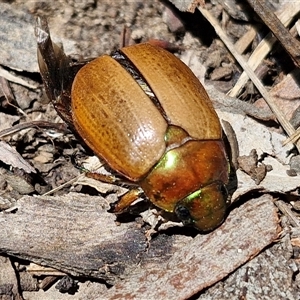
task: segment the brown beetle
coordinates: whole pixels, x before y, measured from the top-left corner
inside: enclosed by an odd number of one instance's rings
[[[46,24],[44,19],[37,27],[37,34],[39,50],[39,65],[48,95],[61,115],[75,130],[96,155],[105,160],[111,169],[139,187],[124,195],[115,206],[114,212],[121,213],[143,192],[154,205],[166,211],[175,213],[184,224],[193,226],[203,232],[216,228],[224,219],[228,205],[228,195],[226,190],[229,174],[229,166],[222,138],[222,130],[218,117],[204,88],[188,67],[172,54],[163,49],[146,43],[122,48],[110,56],[105,55],[91,61],[73,65],[63,52],[52,44]]]

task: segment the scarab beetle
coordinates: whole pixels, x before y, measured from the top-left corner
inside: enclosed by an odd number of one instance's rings
[[[48,94],[63,117],[75,130],[96,155],[105,160],[109,167],[124,178],[137,185],[140,189],[134,189],[120,199],[114,208],[114,213],[121,213],[134,201],[141,192],[156,206],[166,211],[175,213],[184,224],[193,226],[201,231],[209,231],[221,224],[225,217],[228,204],[228,195],[226,190],[229,174],[229,165],[222,137],[222,130],[219,119],[205,90],[199,81],[188,67],[174,55],[163,49],[147,43],[122,48],[110,56],[106,55],[76,66],[72,64],[62,51],[52,44],[47,26],[43,23],[39,23],[36,32],[38,40],[40,69]],[[47,60],[50,52],[55,62]]]

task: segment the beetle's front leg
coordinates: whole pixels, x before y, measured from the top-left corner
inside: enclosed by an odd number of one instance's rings
[[[141,189],[137,188],[134,188],[130,190],[125,194],[115,203],[111,204],[111,207],[110,212],[117,214],[120,214],[126,211],[130,205],[140,197],[142,193],[143,193]],[[118,183],[122,180],[112,175],[107,175],[98,173],[88,172],[87,171],[86,176],[102,182],[114,184],[114,183]]]
[[[112,175],[110,175],[102,174],[88,171],[84,174],[89,178],[91,178],[101,182],[113,184],[119,182],[117,181],[121,181],[118,178]]]
[[[125,194],[115,203],[111,204],[111,207],[110,212],[112,212],[116,214],[120,214],[126,211],[134,201],[136,201],[141,195],[143,193],[141,189],[136,188],[130,190]]]

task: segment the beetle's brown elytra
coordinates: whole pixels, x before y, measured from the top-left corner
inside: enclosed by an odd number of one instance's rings
[[[186,130],[190,136],[196,139],[220,139],[222,135],[222,130],[218,117],[206,92],[202,85],[193,73],[184,63],[171,53],[161,48],[146,43],[137,45],[133,47],[125,47],[122,50],[143,76],[154,92],[172,123]]]

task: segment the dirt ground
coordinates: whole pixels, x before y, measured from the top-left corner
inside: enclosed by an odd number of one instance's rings
[[[243,74],[244,69],[209,20],[198,8],[192,13],[179,11],[170,1],[109,0],[63,1],[48,1],[0,1],[0,138],[0,254],[0,299],[264,299],[299,299],[299,233],[299,160],[297,143],[282,144],[289,133],[274,110],[270,110],[257,87],[249,80],[234,94],[236,86]],[[120,47],[157,39],[167,43],[172,52],[188,65],[206,88],[221,119],[229,122],[235,132],[239,150],[237,185],[233,193],[229,216],[221,227],[208,234],[200,234],[196,230],[183,227],[170,217],[171,221],[148,202],[142,201],[132,213],[117,218],[106,210],[126,191],[127,186],[99,183],[83,175],[83,169],[92,169],[99,162],[63,122],[45,95],[36,57],[37,49],[34,31],[37,16],[47,16],[51,37],[75,60],[98,57],[103,54],[109,54]],[[264,57],[251,60],[262,60],[256,69],[256,75],[268,92],[276,101],[276,105],[291,128],[298,128],[299,70],[281,46],[270,35],[266,43],[271,49]],[[258,49],[269,31],[250,6],[241,1],[213,1],[207,1],[205,8],[250,65],[251,53]],[[287,1],[272,1],[273,10],[277,12],[294,11],[288,27],[295,26],[300,7]]]

